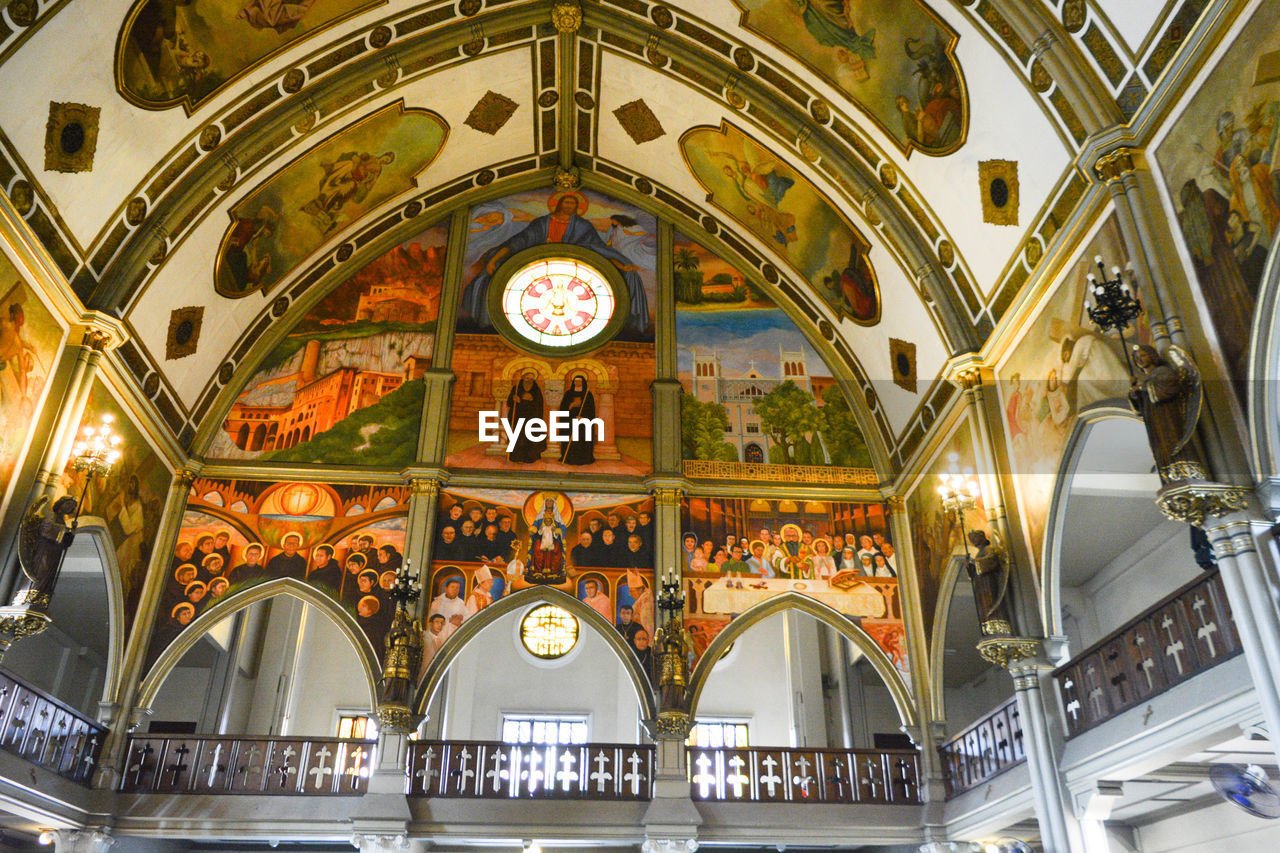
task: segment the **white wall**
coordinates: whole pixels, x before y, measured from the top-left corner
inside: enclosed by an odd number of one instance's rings
[[[449,668],[445,688],[443,738],[462,740],[500,740],[503,713],[556,713],[589,715],[589,740],[596,742],[636,743],[639,736],[640,702],[622,664],[608,644],[592,628],[582,625],[576,648],[559,661],[539,661],[527,653],[519,642],[516,627],[527,611],[521,610],[507,615],[489,625],[468,643]]]
[[[285,731],[289,735],[336,736],[337,709],[352,709],[370,712],[371,699],[366,676],[358,654],[336,623],[313,607],[307,607],[302,622],[297,662],[290,679],[291,692]]]
[[[1183,524],[1168,520],[1139,538],[1127,549],[1077,588],[1063,586],[1064,626],[1070,639],[1070,654],[1074,656],[1144,611],[1159,600],[1201,573],[1190,547],[1188,528]],[[1119,531],[1111,531],[1112,535],[1124,535]]]
[[[206,706],[212,671],[207,668],[177,666],[167,676],[152,704],[152,714],[148,720],[174,722],[198,722]]]
[[[792,700],[792,685],[787,666],[788,631],[787,620],[796,618],[784,612],[771,616],[739,636],[729,654],[716,665],[706,683],[695,711],[696,718],[731,718],[748,720],[750,743],[762,746],[796,746],[794,707]]]
[[[1012,697],[1014,693],[1012,680],[1007,671],[1000,669],[990,669],[963,685],[944,689],[945,710],[948,735],[954,734],[985,715]]]
[[[1256,818],[1224,802],[1207,808],[1169,818],[1136,829],[1140,853],[1238,853],[1280,850],[1280,822]]]

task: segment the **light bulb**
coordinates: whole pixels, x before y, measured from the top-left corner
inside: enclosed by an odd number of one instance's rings
[[[1095,277],[1092,273],[1088,273],[1086,277],[1088,282],[1092,285],[1097,281]]]
[[[1112,269],[1112,274],[1118,278],[1121,274],[1121,270],[1119,266],[1113,265],[1111,269]]]
[[[55,833],[51,830],[46,830],[41,832],[38,838],[38,843],[43,846],[51,845],[55,840]]]
[[[114,415],[107,413],[102,416],[102,422],[105,424],[110,424],[114,422]]]
[[[86,426],[83,430],[83,434],[87,437],[85,438],[92,437],[96,431],[94,427],[90,426]]]
[[[1094,260],[1095,263],[1100,266],[1103,266],[1103,260],[1101,255],[1095,255]]]

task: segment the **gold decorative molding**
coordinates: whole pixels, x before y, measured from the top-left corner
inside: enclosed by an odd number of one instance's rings
[[[38,634],[45,630],[52,622],[49,616],[37,610],[33,610],[27,605],[0,607],[0,658],[4,655],[12,644],[18,640]]]
[[[583,13],[578,0],[559,0],[553,4],[551,12],[551,19],[558,32],[566,34],[572,34],[578,32],[583,22]]]
[[[1011,624],[1007,621],[1000,619],[993,619],[982,622],[980,627],[983,634],[990,637],[1005,638],[1013,635],[1013,630]]]
[[[681,506],[684,494],[682,489],[669,487],[660,487],[653,490],[654,501],[656,506],[672,506],[677,507]]]
[[[1122,147],[1113,150],[1099,157],[1095,163],[1094,170],[1099,179],[1105,182],[1109,182],[1120,179],[1142,167],[1143,162],[1141,149],[1126,147]]]
[[[415,731],[422,718],[421,716],[412,712],[406,705],[399,703],[384,703],[379,705],[377,713],[381,730],[390,733],[406,734]]]
[[[692,720],[689,714],[682,711],[668,710],[660,713],[654,724],[654,732],[658,735],[678,736],[682,739],[687,737],[692,725]]]
[[[1244,488],[1209,482],[1181,482],[1163,488],[1157,493],[1156,502],[1162,513],[1171,519],[1203,528],[1207,517],[1221,517],[1233,512],[1245,509],[1247,505],[1247,492]]]
[[[553,184],[557,190],[569,190],[578,188],[581,183],[581,179],[580,170],[575,165],[568,168],[558,166],[553,177]]]
[[[978,652],[985,660],[1002,667],[1008,667],[1011,663],[1035,657],[1041,652],[1041,644],[1039,640],[1027,638],[1013,637],[991,637],[980,641],[977,645]]]
[[[684,460],[682,464],[685,476],[693,478],[716,479],[738,479],[771,482],[874,486],[879,484],[880,478],[874,469],[823,466],[733,462],[709,460]]]
[[[415,477],[410,479],[409,483],[411,494],[415,496],[431,498],[437,498],[442,485],[440,479],[433,477]]]

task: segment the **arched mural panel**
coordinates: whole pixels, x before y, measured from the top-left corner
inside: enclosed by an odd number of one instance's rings
[[[447,224],[437,224],[402,242],[359,270],[315,305],[264,358],[231,407],[208,452],[213,458],[316,463],[362,464],[401,467],[415,459],[425,387],[422,376],[432,363],[447,245]]]
[[[656,615],[654,600],[654,527],[652,498],[641,495],[458,488],[441,492],[429,581],[423,592],[428,598],[423,665],[429,665],[434,655],[465,622],[509,594],[531,587],[552,587],[580,600],[616,630],[643,669],[649,670]]]
[[[493,470],[575,472],[644,476],[652,469],[653,402],[650,386],[656,376],[653,315],[656,308],[657,223],[652,214],[588,189],[568,192],[539,189],[485,202],[473,208],[462,277],[463,290],[451,365],[459,380],[453,388],[446,461],[450,467]],[[521,251],[557,242],[591,250],[621,273],[629,302],[627,318],[614,338],[596,349],[563,358],[532,356],[517,349],[496,333],[489,311],[489,286],[502,261]],[[497,442],[480,442],[478,412],[495,411],[514,426],[519,418],[546,418],[555,409],[602,421],[603,433],[580,443],[522,439],[512,445],[499,429]]]
[[[1129,388],[1129,372],[1118,334],[1102,334],[1089,320],[1085,310],[1089,274],[1098,274],[1094,258],[1100,255],[1106,263],[1124,267],[1128,260],[1114,215],[1107,218],[1087,245],[1083,247],[1032,319],[1026,321],[1018,342],[996,372],[1004,413],[1015,489],[1029,548],[1037,567],[1041,567],[1047,515],[1063,447],[1080,411],[1094,403],[1124,398]],[[1127,344],[1148,343],[1151,337],[1143,314],[1138,316],[1137,327],[1126,331]]]
[[[683,459],[695,462],[694,471],[721,477],[752,479],[767,471],[757,465],[814,466],[871,469],[871,456],[849,405],[831,371],[790,318],[758,286],[723,259],[682,234],[676,235],[673,255],[679,378],[684,390],[681,413]],[[787,480],[796,481],[804,469],[788,468]]]
[[[883,650],[900,673],[908,673],[904,619],[898,581],[896,553],[889,536],[886,504],[764,498],[688,497],[682,507],[683,531],[680,552],[685,588],[684,620],[693,638],[696,654],[700,656],[735,617],[770,599],[788,592],[815,599],[860,627]]]
[[[388,593],[403,559],[409,491],[402,487],[387,487],[197,479],[192,485],[147,655],[149,666],[187,626],[225,599],[274,579],[291,578],[321,594],[352,618],[381,657],[384,637],[395,610]]]

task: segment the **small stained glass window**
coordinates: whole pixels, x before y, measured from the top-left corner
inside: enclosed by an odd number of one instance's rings
[[[534,261],[517,270],[507,281],[502,294],[502,310],[508,323],[522,337],[539,345],[558,348],[572,347],[590,341],[605,330],[616,309],[615,294],[603,275],[590,265],[578,260],[552,257]]]
[[[579,628],[577,619],[567,611],[555,605],[541,605],[530,611],[521,622],[520,637],[526,649],[537,657],[550,660],[562,657],[574,648],[578,638]]]

